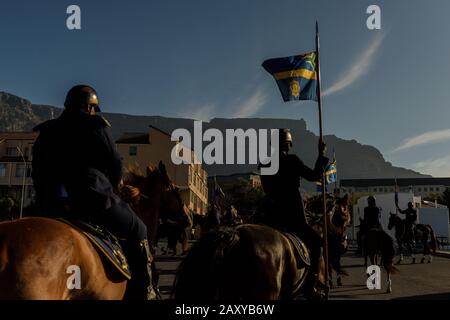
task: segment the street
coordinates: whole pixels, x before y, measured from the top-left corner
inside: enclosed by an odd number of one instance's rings
[[[330,300],[379,300],[402,299],[429,299],[450,300],[450,259],[448,258],[434,256],[432,264],[411,264],[411,258],[406,256],[402,264],[397,266],[401,273],[391,276],[392,284],[392,293],[386,294],[386,274],[382,268],[381,277],[381,290],[369,290],[366,286],[366,276],[363,258],[351,252],[343,258],[343,267],[350,275],[343,278],[343,286],[333,288],[330,292]],[[161,270],[160,283],[160,289],[164,299],[169,298],[177,266],[183,257],[178,256],[174,257],[170,256],[157,255],[157,267]],[[419,263],[422,255],[417,255],[417,260]],[[336,277],[334,274],[334,283],[336,286]]]

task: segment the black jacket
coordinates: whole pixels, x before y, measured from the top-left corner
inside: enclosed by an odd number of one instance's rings
[[[122,177],[122,161],[116,149],[110,130],[108,122],[99,116],[86,114],[80,111],[64,111],[58,119],[46,121],[33,129],[40,132],[33,148],[32,177],[36,192],[36,202],[39,208],[51,210],[60,198],[67,197],[69,203],[76,209],[84,210],[88,208],[95,211],[107,209],[118,203],[119,199],[114,193]]]

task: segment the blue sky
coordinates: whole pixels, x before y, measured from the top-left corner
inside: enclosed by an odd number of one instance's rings
[[[321,59],[325,133],[375,146],[395,165],[407,167],[438,176],[450,176],[450,107],[450,52],[449,21],[450,4],[448,0],[346,1],[256,0],[83,1],[37,1],[3,0],[0,5],[0,90],[23,96],[35,103],[61,106],[67,89],[78,83],[89,83],[98,90],[104,110],[110,112],[195,118],[205,120],[215,117],[255,117],[304,118],[310,130],[318,134],[317,107],[313,102],[283,102],[274,81],[260,65],[265,59],[301,53],[314,49],[314,22],[319,19],[321,39]],[[66,8],[72,4],[80,5],[82,15],[82,31],[69,31],[66,27]],[[366,7],[376,3],[381,7],[382,29],[373,31],[366,28]]]

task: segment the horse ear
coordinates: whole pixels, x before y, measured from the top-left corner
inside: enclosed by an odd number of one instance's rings
[[[161,173],[165,174],[166,175],[167,175],[167,171],[165,166],[161,160],[158,165],[158,167]]]
[[[149,176],[152,172],[153,170],[151,166],[150,165],[146,167],[146,175]]]

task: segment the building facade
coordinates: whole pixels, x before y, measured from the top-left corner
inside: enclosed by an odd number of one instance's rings
[[[24,207],[28,206],[31,202],[34,196],[34,192],[31,174],[32,148],[34,142],[37,137],[38,133],[32,132],[6,132],[0,134],[0,197],[4,197],[8,196],[14,199],[17,205],[20,206],[23,192]]]
[[[157,166],[161,160],[165,165],[169,176],[180,188],[182,199],[191,211],[204,215],[207,213],[208,205],[208,198],[207,173],[200,164],[183,164],[177,165],[172,162],[171,155],[172,150],[178,142],[171,141],[171,136],[167,133],[162,131],[156,127],[150,126],[148,133],[125,133],[116,141],[117,147],[126,168],[137,168],[143,172],[148,165]],[[194,159],[194,154],[191,150],[192,159]]]
[[[398,179],[344,179],[340,180],[340,191],[343,193],[351,193],[362,192],[378,194],[387,193],[391,193],[395,191],[395,186],[399,186],[399,192],[413,193],[416,196],[426,197],[433,193],[441,193],[445,191],[445,189],[450,187],[450,178],[400,178]]]

